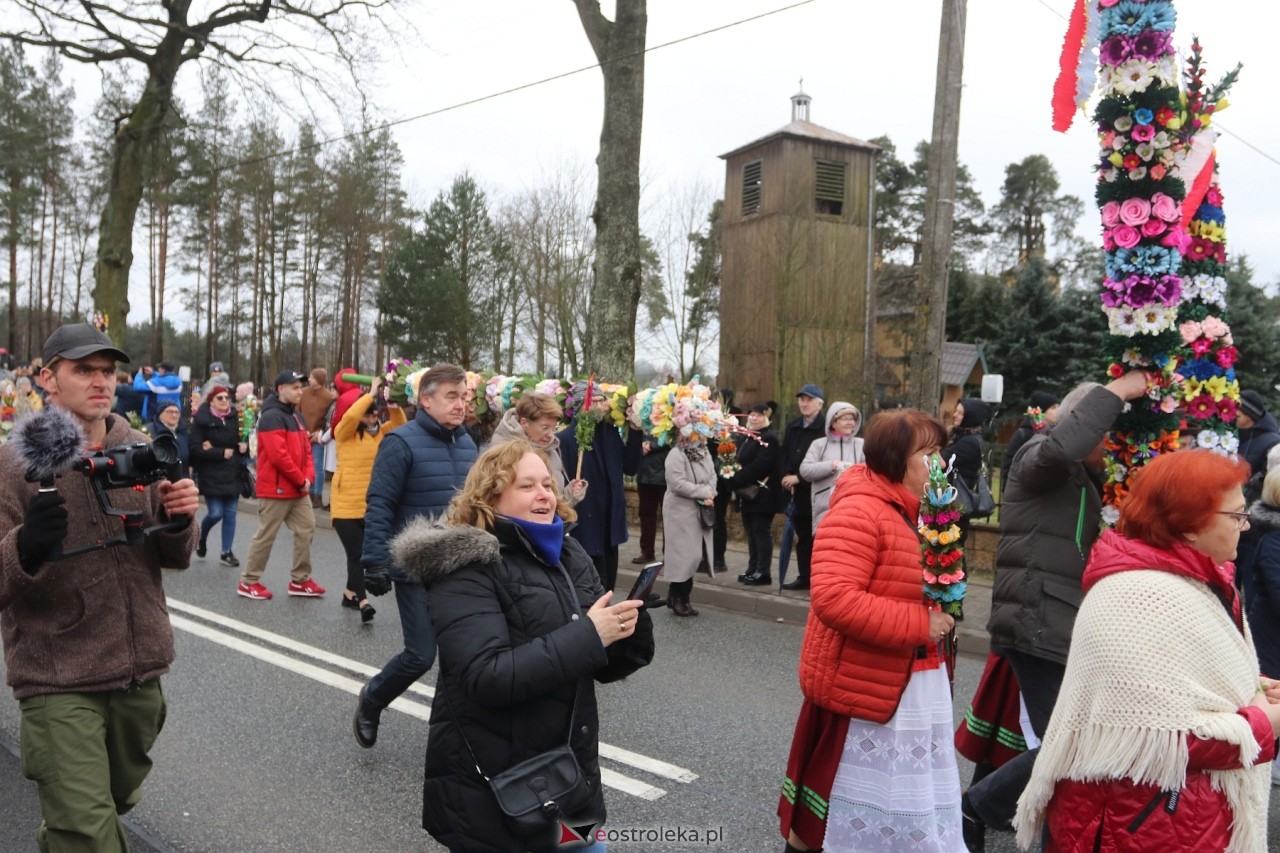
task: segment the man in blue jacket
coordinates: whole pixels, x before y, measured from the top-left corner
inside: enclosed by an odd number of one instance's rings
[[[409,520],[426,515],[441,516],[464,481],[478,454],[476,446],[463,425],[466,414],[466,373],[458,366],[443,363],[427,370],[419,379],[418,408],[414,420],[395,429],[384,438],[377,451],[367,495],[364,538],[361,562],[365,568],[366,590],[372,595],[383,595],[394,586],[405,648],[388,662],[361,690],[353,725],[356,741],[366,749],[376,744],[381,711],[431,668],[436,654],[435,634],[429,619],[427,590],[419,581],[410,579],[393,561],[388,544]]]

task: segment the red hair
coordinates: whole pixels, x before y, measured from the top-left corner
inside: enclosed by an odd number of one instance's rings
[[[919,409],[895,409],[881,412],[871,419],[864,437],[864,454],[868,468],[893,482],[902,482],[905,477],[909,456],[920,448],[931,446],[943,447],[946,443],[946,431],[940,420],[931,417]]]
[[[1168,548],[1184,534],[1202,532],[1215,518],[1223,495],[1242,486],[1249,478],[1251,470],[1247,462],[1229,459],[1208,450],[1192,449],[1163,454],[1148,463],[1132,476],[1132,484],[1128,498],[1123,505],[1117,527],[1120,534],[1158,548]]]

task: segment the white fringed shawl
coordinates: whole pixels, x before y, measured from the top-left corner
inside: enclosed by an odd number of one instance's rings
[[[1064,681],[1028,787],[1019,800],[1015,823],[1018,843],[1026,849],[1038,838],[1045,811],[1057,781],[1064,778],[1084,782],[1126,779],[1174,790],[1183,787],[1188,759],[1187,735],[1238,744],[1243,770],[1207,771],[1212,787],[1224,794],[1234,816],[1228,853],[1265,850],[1269,765],[1253,766],[1260,748],[1239,709],[1249,703],[1258,689],[1258,668],[1251,635],[1242,635],[1215,594],[1200,581],[1157,570],[1131,570],[1102,578],[1088,591],[1076,620]]]

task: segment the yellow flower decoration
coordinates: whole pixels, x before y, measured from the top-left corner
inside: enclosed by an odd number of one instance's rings
[[[1197,397],[1201,392],[1202,382],[1194,378],[1188,378],[1184,381],[1183,390],[1183,398],[1189,401]]]
[[[1203,383],[1204,390],[1210,394],[1215,402],[1221,401],[1223,397],[1227,394],[1227,382],[1224,376],[1216,376],[1209,379]]]

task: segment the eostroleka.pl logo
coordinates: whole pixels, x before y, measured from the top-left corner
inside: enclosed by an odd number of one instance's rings
[[[571,849],[584,847],[594,843],[595,829],[601,824],[597,821],[577,826],[571,826],[561,821],[561,836],[557,846],[564,849]]]

